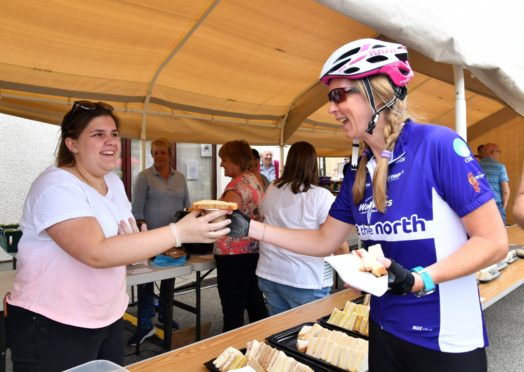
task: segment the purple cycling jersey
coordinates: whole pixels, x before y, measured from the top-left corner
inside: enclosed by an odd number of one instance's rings
[[[409,270],[417,266],[426,267],[450,255],[464,244],[468,237],[460,218],[494,198],[482,170],[462,138],[446,127],[426,124],[422,125],[408,120],[402,130],[389,163],[387,187],[387,208],[384,214],[377,211],[373,202],[371,180],[375,162],[373,157],[368,163],[368,171],[363,202],[354,205],[351,192],[356,172],[352,170],[347,173],[339,194],[330,211],[332,217],[355,226],[361,239],[365,245],[380,243],[386,257],[392,258]],[[448,352],[466,352],[488,344],[476,280],[474,274],[438,284],[433,294],[418,298],[411,294],[400,296],[387,293],[381,297],[372,297],[370,317],[386,331],[409,342],[436,350]]]

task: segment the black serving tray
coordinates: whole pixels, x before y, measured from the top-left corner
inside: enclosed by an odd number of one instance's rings
[[[321,360],[306,354],[297,350],[296,345],[298,334],[302,327],[307,325],[312,326],[315,322],[307,322],[286,330],[277,333],[266,338],[267,342],[272,346],[283,351],[288,355],[296,359],[296,360],[309,366],[316,372],[325,372],[334,371],[341,372],[345,370],[327,363]]]
[[[346,329],[330,323],[328,323],[328,319],[330,318],[331,314],[329,314],[325,316],[318,319],[317,322],[324,327],[329,329],[343,332],[353,337],[362,338],[368,340],[368,336],[362,334],[357,332]],[[362,304],[365,296],[361,296],[351,301],[357,304]],[[338,309],[341,310],[343,309]]]

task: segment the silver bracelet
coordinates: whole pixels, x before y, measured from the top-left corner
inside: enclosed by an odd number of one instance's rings
[[[175,223],[171,223],[169,224],[172,233],[175,238],[175,247],[181,247],[182,243],[181,243],[178,231]]]

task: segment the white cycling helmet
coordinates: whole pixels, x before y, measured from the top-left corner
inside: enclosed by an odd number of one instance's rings
[[[409,64],[407,48],[400,44],[387,42],[374,39],[363,39],[351,42],[339,48],[328,58],[323,67],[320,76],[320,80],[327,85],[334,78],[360,79],[375,75],[387,75],[395,87],[405,87],[407,83],[411,80],[414,74]]]
[[[326,86],[333,78],[361,79],[368,95],[373,114],[368,124],[367,133],[372,134],[382,111],[393,106],[397,99],[405,99],[407,92],[407,83],[413,78],[414,74],[409,64],[407,48],[403,45],[369,38],[351,42],[339,48],[328,58],[323,67],[319,78]],[[384,75],[389,78],[394,94],[393,98],[377,109],[372,88],[368,78],[375,75]]]

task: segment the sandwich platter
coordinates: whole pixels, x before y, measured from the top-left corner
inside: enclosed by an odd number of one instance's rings
[[[516,250],[512,249],[510,249],[507,254],[506,259],[505,257],[505,262],[508,264],[510,264],[518,260],[517,254]]]
[[[243,349],[236,349],[233,347],[229,347],[225,350],[217,357],[203,364],[208,370],[217,372],[226,371],[264,371],[271,370],[284,372],[285,371],[308,372],[319,371],[323,372],[327,370],[314,364],[308,363],[273,346],[267,343],[254,340],[247,342],[247,347]]]
[[[488,274],[478,276],[477,279],[478,281],[482,283],[486,283],[491,281],[499,277],[502,274],[498,271],[497,271],[493,273],[491,272],[486,273]]]
[[[325,316],[317,320],[319,324],[326,328],[339,331],[344,332],[351,336],[355,337],[368,338],[369,306],[369,294],[357,298],[352,301],[348,301],[342,310],[335,308],[332,313]],[[349,305],[354,305],[359,306],[360,309],[365,308],[364,312],[356,309],[349,309]]]
[[[294,357],[297,360],[308,365],[316,371],[333,371],[338,372],[346,370],[329,363],[321,359],[312,356],[303,351],[299,351],[297,344],[297,341],[301,332],[304,327],[318,327],[319,323],[307,322],[275,334],[266,339],[269,344],[277,348],[282,350],[287,354]],[[364,341],[364,338],[352,335],[352,337],[358,338]],[[367,365],[367,355],[366,357],[366,367]]]
[[[509,249],[515,251],[516,256],[522,258],[524,258],[524,246],[522,245],[520,245],[510,244]]]
[[[204,363],[204,366],[210,371],[216,372],[220,372],[220,369],[215,366],[214,363],[215,359],[217,359],[218,358],[214,358]],[[246,352],[246,348],[242,348],[238,350],[243,354]]]
[[[489,282],[499,277],[501,273],[498,271],[497,266],[499,266],[495,264],[483,269],[482,269],[476,273],[476,278],[479,282],[484,283]]]

